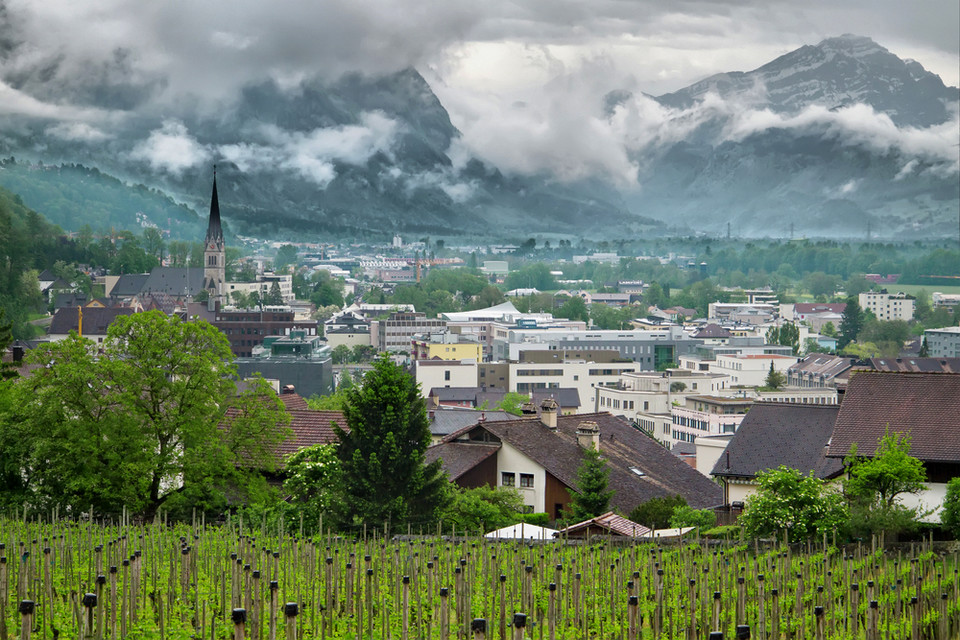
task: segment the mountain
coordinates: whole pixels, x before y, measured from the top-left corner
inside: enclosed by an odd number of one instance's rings
[[[959,92],[915,62],[902,60],[868,38],[846,35],[794,50],[755,70],[714,75],[681,90],[654,98],[618,91],[604,97],[609,117],[629,109],[633,100],[654,100],[668,115],[660,131],[683,131],[669,142],[633,151],[640,170],[637,187],[625,196],[632,210],[649,216],[683,222],[700,230],[723,233],[729,224],[735,234],[786,236],[790,234],[925,238],[955,235],[960,202],[956,135]]]
[[[245,87],[238,99],[215,110],[184,104],[161,115],[134,109],[112,124],[111,131],[71,136],[41,120],[0,123],[0,153],[46,163],[80,163],[126,180],[158,188],[203,212],[214,162],[217,166],[223,215],[235,232],[266,237],[297,237],[304,233],[389,237],[395,233],[510,235],[559,230],[584,231],[589,220],[598,235],[606,225],[634,228],[662,226],[655,221],[630,215],[618,194],[599,183],[561,184],[545,176],[511,177],[472,157],[455,166],[452,156],[460,134],[420,73],[410,69],[378,78],[349,74],[332,83],[310,78],[291,88],[269,81]],[[95,94],[98,108],[125,107],[129,101],[111,102],[110,92]],[[81,208],[56,220],[62,224],[85,219]],[[35,73],[16,80],[37,90]],[[166,229],[166,218],[150,220]],[[87,219],[95,229],[103,225]]]

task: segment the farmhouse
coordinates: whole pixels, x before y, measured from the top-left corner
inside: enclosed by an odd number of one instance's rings
[[[555,520],[569,504],[573,492],[577,491],[576,477],[586,447],[597,448],[609,468],[609,488],[615,491],[610,506],[621,512],[628,512],[638,505],[654,497],[683,496],[691,506],[699,508],[712,507],[722,502],[721,488],[677,458],[655,441],[632,426],[622,418],[605,413],[558,416],[555,402],[545,401],[539,417],[531,416],[508,421],[484,422],[469,426],[451,434],[426,451],[426,461],[440,460],[452,481],[463,487],[504,486],[515,488],[521,493],[527,511],[545,512]]]

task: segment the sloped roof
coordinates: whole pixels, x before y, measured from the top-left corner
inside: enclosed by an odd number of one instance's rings
[[[805,475],[813,471],[816,477],[823,479],[833,477],[843,469],[841,460],[826,457],[826,446],[830,439],[839,409],[838,405],[817,405],[764,402],[755,404],[747,414],[711,472],[715,476],[731,476],[753,478],[758,472],[776,468],[782,465],[798,470]]]
[[[497,452],[500,448],[500,444],[492,443],[466,443],[452,441],[454,442],[445,442],[428,448],[425,453],[425,462],[429,464],[437,460],[442,460],[443,467],[451,479],[455,480],[475,467],[481,462]]]
[[[520,313],[511,301],[507,301],[500,304],[487,308],[469,311],[457,312],[449,312],[441,314],[442,319],[453,322],[464,321],[470,321],[475,319],[488,318],[501,318],[505,315],[516,315]]]
[[[842,458],[848,454],[853,443],[857,443],[858,454],[868,456],[875,454],[879,439],[887,432],[908,432],[912,440],[910,454],[924,461],[960,463],[960,373],[902,373],[859,371],[851,376],[839,412],[827,455]]]
[[[344,431],[349,431],[342,413],[338,411],[315,411],[307,409],[292,409],[288,410],[291,420],[289,427],[292,433],[291,437],[278,445],[277,450],[278,456],[282,458],[303,448],[315,445],[336,443],[338,440],[332,426],[335,421]]]
[[[204,289],[204,268],[155,267],[151,272],[146,281],[141,288],[140,293],[162,292],[175,296],[194,296]]]
[[[716,324],[712,323],[706,325],[693,335],[692,337],[700,339],[712,339],[729,338],[733,336],[728,330]]]
[[[549,429],[536,416],[509,421],[489,422],[466,428],[445,438],[444,442],[468,439],[482,429],[497,439],[507,442],[544,468],[566,486],[576,489],[576,475],[584,454],[578,443],[576,431],[581,422],[592,421],[598,425],[600,433],[600,451],[610,470],[608,486],[615,491],[610,505],[627,513],[640,503],[655,497],[683,496],[691,506],[698,508],[712,507],[722,502],[722,492],[719,486],[673,455],[668,450],[621,418],[607,413],[558,416],[558,427],[556,431]]]
[[[288,411],[295,410],[309,410],[309,407],[305,399],[301,396],[295,393],[282,393],[279,397],[281,401]]]
[[[557,530],[541,526],[523,523],[518,523],[489,532],[485,534],[485,538],[510,539],[543,540],[553,540]]]
[[[441,406],[432,410],[433,416],[430,427],[431,433],[436,436],[445,436],[460,430],[465,427],[474,425],[481,421],[491,421],[514,420],[516,416],[503,411],[481,411],[469,408]]]
[[[559,531],[558,536],[575,534],[596,527],[605,530],[611,535],[640,538],[650,534],[651,530],[645,526],[618,515],[612,511],[601,515],[569,526]]]
[[[439,402],[475,402],[479,388],[475,387],[433,387],[430,391],[428,397],[436,400]]]
[[[960,373],[960,358],[910,357],[906,358],[869,358],[869,364],[874,370],[884,372],[918,372],[941,373]]]
[[[91,308],[83,308],[82,312],[83,322],[83,334],[88,335],[103,335],[107,333],[107,329],[117,316],[134,314],[133,309],[116,307],[108,308],[93,307]],[[79,311],[77,307],[65,308],[58,309],[52,318],[48,332],[49,335],[65,335],[72,331],[78,331],[79,325]]]
[[[821,376],[827,379],[835,377],[850,369],[856,359],[820,353],[811,353],[790,367],[788,371],[807,373],[812,375]]]
[[[110,292],[110,297],[126,297],[138,295],[144,287],[151,274],[124,274],[119,277]]]

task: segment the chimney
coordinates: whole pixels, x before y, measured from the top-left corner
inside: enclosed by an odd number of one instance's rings
[[[535,416],[537,413],[536,406],[531,402],[524,402],[521,407],[521,412],[523,416]]]
[[[294,394],[295,392],[295,386],[291,384],[287,384],[289,385],[284,385],[282,388],[281,393],[285,395],[288,394]]]
[[[556,430],[557,428],[558,406],[555,400],[551,398],[545,398],[541,404],[541,420],[545,426],[552,430]]]
[[[17,364],[22,363],[25,351],[23,345],[16,345],[12,347],[12,361]]]
[[[599,445],[600,435],[599,428],[596,422],[590,421],[580,422],[576,432],[578,443],[582,448],[592,448],[599,452]]]

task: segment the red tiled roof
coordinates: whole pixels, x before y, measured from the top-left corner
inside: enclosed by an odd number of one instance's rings
[[[611,511],[596,517],[574,524],[560,531],[557,536],[567,534],[569,535],[594,526],[604,529],[613,535],[628,537],[640,537],[650,534],[651,530],[645,526],[618,515]]]
[[[329,444],[339,442],[332,426],[335,421],[344,431],[349,431],[342,413],[337,411],[319,411],[294,409],[288,411],[291,418],[289,427],[292,433],[291,437],[278,445],[277,451],[280,459],[303,448],[319,444]]]
[[[284,393],[278,396],[288,411],[297,410],[309,410],[309,407],[305,399],[301,396],[295,393]]]
[[[848,454],[853,443],[857,443],[858,454],[869,456],[876,451],[878,441],[889,427],[889,432],[908,432],[912,438],[910,454],[924,461],[960,462],[960,374],[944,373],[895,373],[859,371],[850,377],[829,446],[828,456],[843,457]]]

